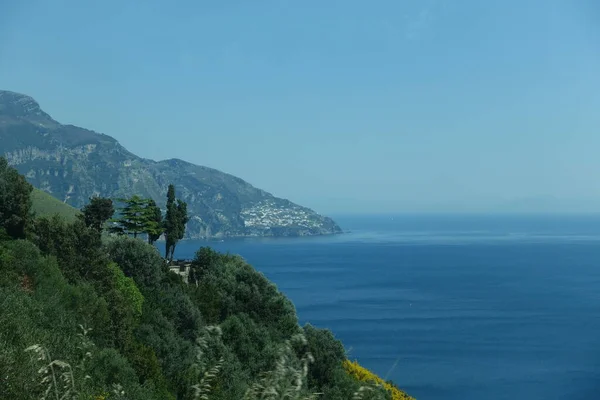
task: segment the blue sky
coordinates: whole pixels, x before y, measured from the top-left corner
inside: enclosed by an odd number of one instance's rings
[[[155,1],[0,0],[0,88],[33,95],[55,119],[110,134],[137,155],[154,159],[179,158],[232,173],[261,188],[326,213],[363,212],[540,210],[549,211],[600,211],[600,4],[591,0],[557,1],[401,0]]]

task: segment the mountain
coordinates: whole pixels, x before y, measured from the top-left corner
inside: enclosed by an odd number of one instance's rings
[[[177,196],[188,203],[188,211],[191,217],[187,227],[188,238],[242,237],[249,236],[298,236],[340,233],[341,229],[332,219],[320,215],[308,208],[303,207],[254,187],[241,179],[214,169],[196,165],[177,159],[171,159],[157,162],[139,157],[125,149],[118,141],[107,135],[71,125],[64,125],[51,118],[32,97],[9,91],[0,91],[0,153],[35,186],[74,207],[80,208],[94,195],[114,198],[125,197],[137,194],[154,199],[160,207],[165,208],[167,187],[171,182],[175,185]]]

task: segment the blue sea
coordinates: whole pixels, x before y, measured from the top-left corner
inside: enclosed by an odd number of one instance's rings
[[[569,399],[600,399],[600,216],[501,216],[420,215],[416,216],[382,216],[340,217],[336,219],[349,233],[333,236],[287,239],[248,239],[219,242],[187,241],[178,245],[176,257],[191,258],[199,247],[208,245],[220,251],[239,254],[276,284],[295,304],[301,322],[332,330],[347,348],[350,357],[383,377],[389,378],[418,399]]]

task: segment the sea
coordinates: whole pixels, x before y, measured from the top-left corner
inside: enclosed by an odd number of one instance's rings
[[[569,400],[600,399],[600,215],[371,215],[367,216],[337,216],[336,220],[347,233],[338,235],[300,238],[260,238],[217,241],[184,241],[177,246],[176,258],[191,258],[200,246],[209,246],[219,251],[239,254],[278,286],[295,304],[300,321],[331,330],[344,344],[349,357],[384,378],[390,379],[417,399],[465,400],[470,399],[554,399]]]

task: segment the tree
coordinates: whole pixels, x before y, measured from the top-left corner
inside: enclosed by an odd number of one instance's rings
[[[86,205],[82,208],[83,215],[82,216],[86,226],[96,230],[96,231],[101,232],[105,223],[112,217],[115,211],[112,200],[108,198],[96,197],[90,197],[90,203]]]
[[[166,244],[165,258],[169,261],[172,261],[176,245],[179,240],[183,239],[185,231],[185,226],[189,219],[187,212],[187,203],[181,200],[175,198],[175,190],[174,185],[170,184],[168,188],[167,197],[167,210],[164,223],[164,229]]]
[[[125,203],[124,207],[120,208],[120,217],[112,220],[118,224],[110,229],[112,233],[127,234],[133,234],[135,239],[138,234],[145,233],[148,239],[148,243],[153,244],[161,235],[164,231],[162,214],[160,209],[156,204],[154,200],[141,198],[140,196],[135,195],[128,199],[119,199],[120,202]]]
[[[189,222],[189,217],[187,213],[187,203],[183,201],[178,199],[177,202],[178,229],[178,234],[177,239],[180,240],[184,238],[185,230],[187,222]]]
[[[128,199],[118,199],[119,202],[125,203],[125,207],[120,208],[120,216],[112,221],[118,223],[118,226],[110,228],[112,232],[128,234],[132,234],[135,239],[138,234],[144,233],[153,232],[157,229],[153,220],[155,209],[150,205],[154,203],[151,199],[144,199],[137,195],[135,195]]]
[[[163,220],[162,213],[160,209],[152,199],[148,203],[148,209],[147,211],[150,218],[146,232],[148,236],[148,243],[153,245],[155,241],[158,240],[164,231]]]
[[[174,185],[170,184],[168,187],[167,196],[167,209],[165,218],[164,222],[165,240],[165,257],[168,261],[172,259],[171,250],[175,251],[174,250],[177,225],[177,211],[175,199],[175,190]]]
[[[0,157],[0,230],[4,230],[11,238],[24,238],[26,233],[27,226],[31,219],[31,208],[32,204],[30,195],[33,190],[32,185],[27,182],[24,176],[20,175],[17,170],[9,166],[6,158]]]

